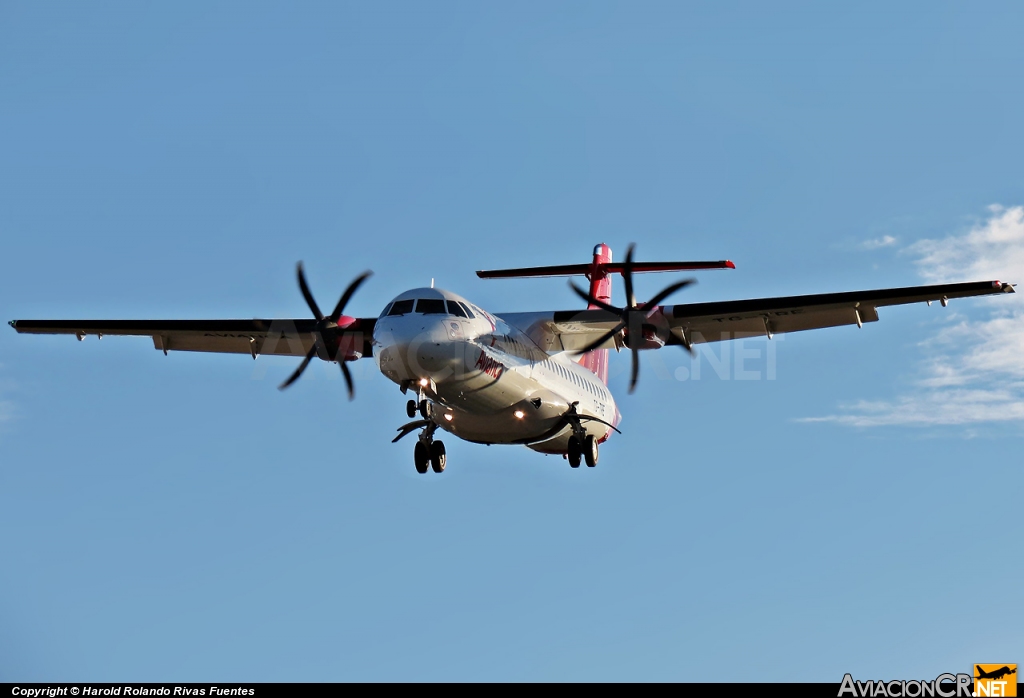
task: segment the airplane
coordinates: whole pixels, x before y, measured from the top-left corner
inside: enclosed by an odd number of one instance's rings
[[[444,442],[435,437],[439,430],[477,444],[520,444],[540,453],[560,455],[573,468],[597,465],[600,447],[618,428],[622,416],[607,385],[610,350],[628,349],[631,355],[630,394],[636,389],[640,352],[676,346],[693,353],[695,344],[839,326],[877,322],[879,307],[937,301],[946,306],[949,299],[1015,292],[1013,284],[989,281],[661,306],[664,299],[694,283],[693,278],[675,282],[641,304],[634,295],[633,274],[736,268],[732,261],[692,262],[636,262],[632,243],[622,263],[613,262],[612,249],[603,243],[595,246],[590,263],[478,271],[480,279],[583,276],[589,280],[589,291],[569,282],[587,308],[493,314],[456,293],[432,287],[410,289],[396,296],[376,318],[344,315],[347,303],[372,273],[368,271],[353,279],[330,314],[324,314],[310,291],[301,261],[297,268],[298,285],[313,317],[292,319],[166,320],[17,320],[9,323],[18,333],[93,335],[149,336],[158,350],[212,352],[303,357],[298,367],[279,387],[283,390],[295,382],[314,358],[339,364],[351,400],[355,394],[348,362],[372,358],[382,375],[416,397],[406,403],[407,423],[399,427],[393,443],[418,430],[413,456],[417,473],[445,471],[447,459]],[[626,300],[622,308],[612,304],[612,277],[622,276]]]
[[[975,678],[980,679],[990,679],[997,680],[1002,678],[1005,676],[1016,673],[1016,664],[1012,669],[1008,666],[1005,665],[998,669],[988,672],[981,669],[979,665],[975,666],[977,674]]]

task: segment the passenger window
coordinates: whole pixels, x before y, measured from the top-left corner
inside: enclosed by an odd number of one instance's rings
[[[449,300],[447,302],[448,310],[449,314],[460,317],[467,317],[466,313],[460,304],[455,301]]]
[[[447,312],[445,305],[445,301],[442,299],[418,299],[416,307],[416,312],[426,314],[446,314]]]
[[[395,301],[388,313],[388,316],[396,316],[412,313],[414,300],[409,300],[403,300]]]
[[[475,316],[473,312],[470,308],[468,304],[464,303],[460,303],[460,304],[466,312],[468,319],[475,319]]]

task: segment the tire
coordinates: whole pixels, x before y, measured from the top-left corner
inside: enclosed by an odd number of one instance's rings
[[[418,473],[422,474],[426,473],[430,464],[430,455],[427,447],[422,441],[417,441],[414,451],[414,456],[415,466]]]
[[[419,412],[422,418],[429,420],[430,418],[428,410],[429,410],[429,404],[427,400],[423,400],[419,403],[418,408]]]
[[[588,467],[595,467],[598,461],[599,453],[597,439],[592,435],[588,435],[584,442],[583,449],[583,455]]]
[[[418,407],[416,401],[410,399],[407,403],[407,415],[410,419],[416,417]]]
[[[582,450],[579,440],[574,436],[569,438],[568,445],[568,457],[569,463],[572,468],[578,468],[581,462]]]
[[[440,473],[444,471],[446,466],[446,450],[442,441],[435,441],[431,443],[430,452],[430,464],[435,473]]]

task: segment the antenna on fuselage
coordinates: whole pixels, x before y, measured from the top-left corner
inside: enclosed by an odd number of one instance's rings
[[[433,277],[432,276],[430,287],[432,290],[434,287],[434,281],[435,281]]]

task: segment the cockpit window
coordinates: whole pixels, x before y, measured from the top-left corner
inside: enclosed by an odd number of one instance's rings
[[[414,300],[408,299],[410,300],[403,300],[395,301],[388,313],[388,316],[397,316],[412,313]]]
[[[458,302],[451,300],[447,301],[448,310],[449,314],[460,317],[468,317],[466,312]]]
[[[416,312],[426,314],[446,314],[447,312],[445,305],[445,301],[442,299],[418,299],[416,307]]]
[[[459,304],[465,311],[467,315],[466,316],[470,319],[475,319],[475,316],[473,312],[470,308],[468,304],[459,302]]]

